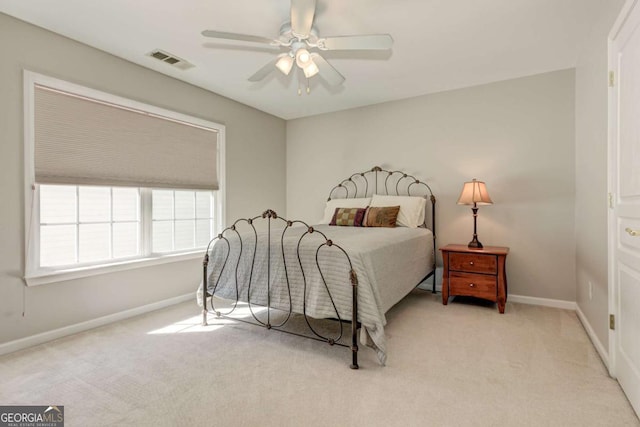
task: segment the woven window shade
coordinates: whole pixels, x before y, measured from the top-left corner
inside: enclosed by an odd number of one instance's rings
[[[86,98],[36,85],[35,90],[35,178],[37,183],[198,189],[205,190],[218,190],[217,167],[217,131]]]

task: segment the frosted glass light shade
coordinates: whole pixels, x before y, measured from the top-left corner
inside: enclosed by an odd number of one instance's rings
[[[288,54],[283,54],[278,60],[276,63],[276,66],[283,74],[288,75],[290,72],[292,68],[295,59]]]
[[[303,69],[304,74],[306,78],[308,78],[312,77],[318,73],[319,69],[317,65],[310,59],[308,63]]]
[[[299,67],[304,69],[306,65],[307,65],[311,58],[310,54],[307,49],[301,48],[296,51],[296,62]]]

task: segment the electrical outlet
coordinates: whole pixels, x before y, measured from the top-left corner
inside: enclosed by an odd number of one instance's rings
[[[593,285],[591,281],[589,281],[588,284],[589,300],[592,300],[593,292]]]

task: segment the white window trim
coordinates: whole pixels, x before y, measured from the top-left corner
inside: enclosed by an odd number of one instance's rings
[[[190,260],[203,258],[204,254],[203,250],[189,252],[161,255],[155,255],[151,257],[131,259],[123,261],[118,261],[101,264],[61,270],[43,272],[25,276],[25,280],[28,286],[36,286],[104,274],[134,269],[148,267],[156,265]]]
[[[24,156],[25,174],[24,187],[25,209],[25,281],[28,286],[34,286],[125,270],[198,258],[202,256],[201,250],[167,254],[159,254],[121,261],[117,260],[95,265],[55,270],[38,268],[39,240],[39,201],[36,195],[35,186],[34,137],[35,133],[34,108],[35,85],[39,84],[65,91],[79,94],[99,100],[143,111],[165,118],[172,119],[216,130],[218,134],[217,161],[217,168],[219,175],[219,188],[216,193],[215,214],[216,230],[224,230],[226,213],[225,132],[225,126],[221,124],[168,110],[96,90],[26,70],[24,70]],[[150,235],[141,241],[150,245]]]

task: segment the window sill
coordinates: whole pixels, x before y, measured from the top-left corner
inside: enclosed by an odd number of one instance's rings
[[[203,257],[204,249],[192,252],[164,255],[145,258],[92,266],[47,272],[38,272],[26,276],[25,279],[27,286],[36,286],[87,277],[140,268],[169,263],[201,258]]]

